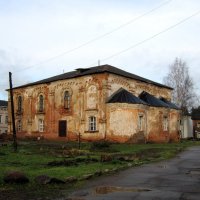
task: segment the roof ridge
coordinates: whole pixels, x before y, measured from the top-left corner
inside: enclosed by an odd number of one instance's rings
[[[16,87],[13,88],[15,89],[35,85],[48,83],[60,80],[63,80],[72,78],[76,78],[81,76],[85,76],[87,75],[103,73],[107,72],[109,73],[118,75],[124,77],[136,80],[150,84],[165,88],[172,89],[171,87],[158,83],[148,79],[142,77],[131,73],[123,70],[119,68],[106,64],[102,65],[101,65],[88,68],[78,68],[77,70],[64,73],[59,75],[53,76],[49,78],[44,79],[34,82]]]

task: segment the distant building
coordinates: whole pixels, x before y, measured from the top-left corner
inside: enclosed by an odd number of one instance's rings
[[[89,68],[80,68],[73,71],[39,81],[24,85],[14,88],[14,98],[17,135],[23,137],[27,136],[34,137],[42,137],[52,139],[73,140],[77,140],[79,133],[82,139],[88,141],[105,140],[120,142],[158,142],[179,141],[179,134],[180,112],[176,105],[170,103],[172,88],[130,73],[109,65],[102,65]],[[9,133],[12,132],[11,116],[9,114]],[[10,108],[10,99],[9,101],[9,110]]]
[[[191,114],[187,113],[186,113],[182,115],[181,118],[180,125],[181,137],[182,139],[186,139],[193,138],[193,122],[191,118]]]
[[[192,109],[192,113],[193,127],[193,137],[196,138],[200,138],[200,107],[196,109]]]
[[[7,133],[8,129],[8,102],[6,101],[0,100],[0,134]]]

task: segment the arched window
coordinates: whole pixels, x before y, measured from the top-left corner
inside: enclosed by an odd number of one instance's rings
[[[94,116],[90,116],[89,119],[89,131],[96,131],[96,117]]]
[[[18,104],[18,108],[17,106],[18,109],[18,112],[21,112],[22,110],[22,96],[18,96],[18,102],[17,100]]]
[[[43,119],[39,119],[38,124],[38,128],[39,132],[44,132],[44,120]]]
[[[44,99],[43,95],[40,95],[39,98],[39,112],[43,112],[44,110]]]
[[[70,96],[69,91],[65,91],[64,94],[64,108],[66,109],[70,109]]]

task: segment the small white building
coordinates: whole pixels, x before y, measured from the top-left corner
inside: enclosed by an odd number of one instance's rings
[[[189,114],[184,114],[181,118],[180,124],[181,138],[183,139],[192,138],[193,136],[193,123],[191,117],[191,115]]]
[[[7,133],[8,129],[8,102],[6,101],[0,100],[0,134]]]

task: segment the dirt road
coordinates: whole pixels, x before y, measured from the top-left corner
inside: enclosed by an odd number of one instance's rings
[[[197,147],[193,147],[181,153],[176,157],[170,160],[162,162],[144,165],[140,167],[132,168],[111,176],[103,177],[89,181],[83,188],[73,193],[66,199],[73,200],[139,200],[143,200],[147,199],[157,200],[161,199],[164,200],[173,200],[177,199],[184,200],[200,200],[200,146]]]

